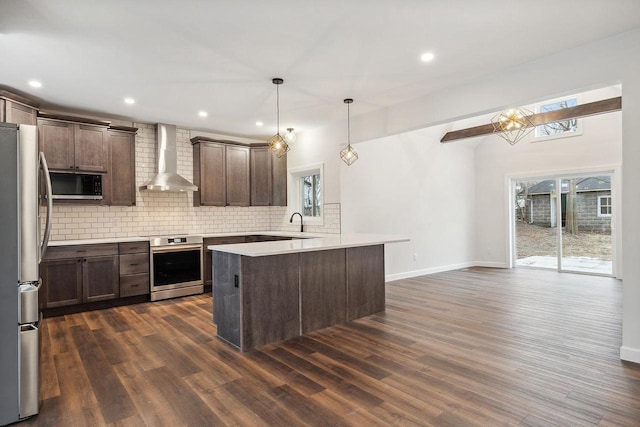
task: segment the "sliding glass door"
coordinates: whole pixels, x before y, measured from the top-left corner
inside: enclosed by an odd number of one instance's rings
[[[549,268],[563,271],[612,275],[612,221],[613,203],[611,174],[594,174],[589,176],[553,177],[546,179],[522,179],[514,181],[515,195],[515,227],[514,238],[515,266]]]
[[[515,238],[516,265],[558,269],[558,249],[556,225],[556,193],[554,180],[523,180],[515,183],[516,193]]]

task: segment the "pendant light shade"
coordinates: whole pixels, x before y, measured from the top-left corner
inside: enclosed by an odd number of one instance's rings
[[[269,150],[275,155],[279,158],[286,154],[291,149],[287,143],[279,133],[279,85],[283,84],[284,80],[281,78],[273,78],[272,83],[276,85],[277,95],[277,133],[272,137],[268,140]]]
[[[293,143],[296,141],[297,137],[295,133],[293,132],[294,130],[294,128],[287,128],[287,132],[283,138],[289,144]]]
[[[340,151],[340,156],[343,162],[350,166],[352,164],[358,159],[358,154],[356,150],[350,145],[350,109],[349,107],[352,102],[353,104],[353,99],[348,98],[343,101],[347,105],[348,111],[348,143],[347,147]]]
[[[512,145],[514,145],[532,131],[535,127],[529,118],[533,113],[530,111],[523,108],[514,108],[500,112],[492,118],[491,122],[496,133]]]

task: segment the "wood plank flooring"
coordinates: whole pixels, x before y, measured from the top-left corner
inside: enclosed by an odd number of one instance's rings
[[[46,319],[42,330],[42,412],[23,425],[78,426],[221,426],[225,425],[254,426],[370,426],[393,425],[483,426],[506,425],[539,426],[640,426],[640,366],[618,360],[621,341],[621,283],[615,279],[532,270],[502,270],[473,268],[387,283],[387,311],[366,318],[261,348],[242,355],[215,337],[210,294],[89,312]]]

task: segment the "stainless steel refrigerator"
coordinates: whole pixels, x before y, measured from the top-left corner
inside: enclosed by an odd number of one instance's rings
[[[38,300],[40,285],[39,265],[47,246],[51,222],[51,185],[44,155],[38,152],[37,128],[33,126],[0,123],[0,421],[0,425],[12,423],[38,413],[40,401],[39,372],[39,329],[41,322]],[[40,230],[40,194],[39,187],[42,180],[47,191],[46,225],[43,239]]]

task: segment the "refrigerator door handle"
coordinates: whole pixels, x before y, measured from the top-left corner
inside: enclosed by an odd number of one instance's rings
[[[48,245],[51,230],[52,220],[52,210],[53,206],[52,189],[51,179],[47,162],[43,152],[40,152],[39,155],[40,164],[44,173],[46,188],[47,212],[45,229],[44,236],[41,248],[40,254],[42,259],[44,258]]]

